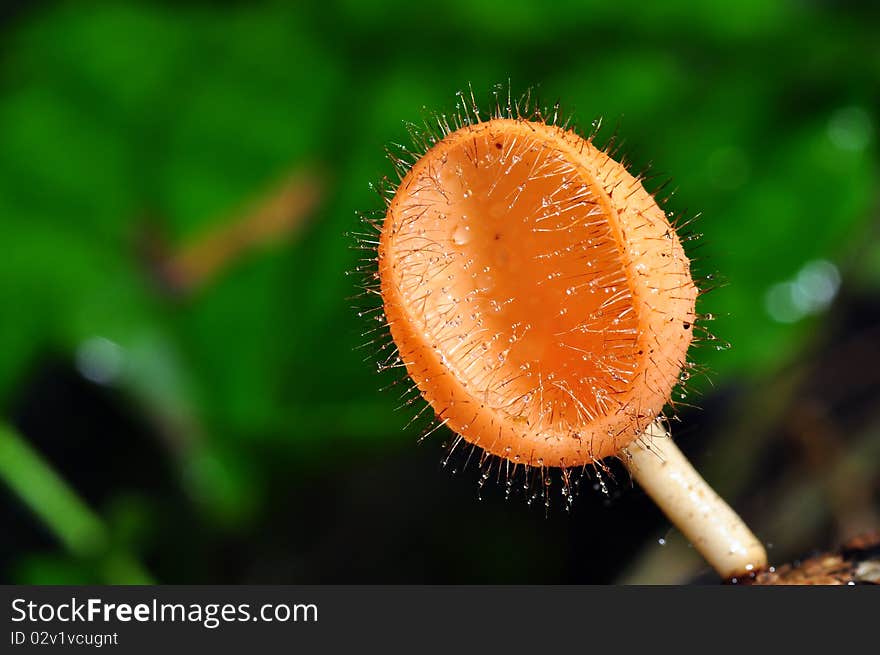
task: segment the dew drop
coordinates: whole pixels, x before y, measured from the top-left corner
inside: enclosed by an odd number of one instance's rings
[[[455,244],[460,246],[468,243],[471,237],[470,232],[469,226],[465,225],[461,225],[453,232],[452,239]]]

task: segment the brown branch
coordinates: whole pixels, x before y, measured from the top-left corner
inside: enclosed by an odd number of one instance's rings
[[[785,565],[774,570],[759,574],[752,584],[759,585],[839,585],[862,584],[880,584],[880,531],[853,539],[837,552],[819,554],[797,563]]]
[[[299,231],[318,205],[323,195],[323,180],[312,171],[300,171],[288,176],[281,185],[258,199],[252,206],[227,218],[217,221],[215,226],[189,244],[174,250],[155,240],[150,243],[148,257],[164,288],[175,294],[189,294],[207,285],[254,248],[274,243]]]

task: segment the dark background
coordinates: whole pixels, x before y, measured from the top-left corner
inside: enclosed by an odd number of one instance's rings
[[[872,3],[766,2],[707,3],[448,1],[441,4],[351,1],[290,3],[14,3],[3,9],[0,35],[0,580],[19,583],[166,583],[669,582],[713,580],[706,567],[620,469],[607,495],[584,486],[569,514],[555,497],[549,514],[491,482],[479,493],[474,465],[454,475],[440,465],[446,433],[416,445],[418,427],[404,428],[416,408],[402,407],[363,344],[370,322],[356,316],[354,268],[363,252],[351,248],[360,213],[382,209],[369,184],[393,173],[382,148],[408,139],[403,123],[455,107],[455,92],[470,85],[483,101],[498,82],[561,104],[583,130],[603,116],[602,144],[615,132],[634,171],[653,166],[652,190],[671,177],[669,210],[683,217],[702,216],[689,228],[705,237],[687,244],[707,293],[699,310],[717,317],[710,327],[731,349],[697,348],[691,358],[712,372],[693,380],[674,429],[679,444],[768,544],[771,561],[783,562],[880,526],[880,218],[877,145],[880,90],[880,13]]]

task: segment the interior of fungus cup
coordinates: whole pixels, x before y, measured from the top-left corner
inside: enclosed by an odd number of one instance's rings
[[[696,291],[680,241],[656,202],[622,166],[576,134],[557,127],[519,119],[496,119],[465,127],[446,136],[410,169],[389,206],[379,247],[379,271],[386,318],[406,369],[439,418],[470,442],[516,463],[574,467],[610,456],[638,436],[660,414],[681,371],[692,336]]]

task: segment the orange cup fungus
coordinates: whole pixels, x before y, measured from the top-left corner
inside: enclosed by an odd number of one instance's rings
[[[465,125],[438,140],[406,173],[387,209],[378,247],[380,290],[388,325],[408,373],[442,422],[484,451],[524,465],[567,467],[593,463],[616,453],[641,436],[660,415],[681,373],[692,338],[697,291],[681,242],[660,207],[638,179],[587,139],[561,127],[523,118],[498,117]]]

